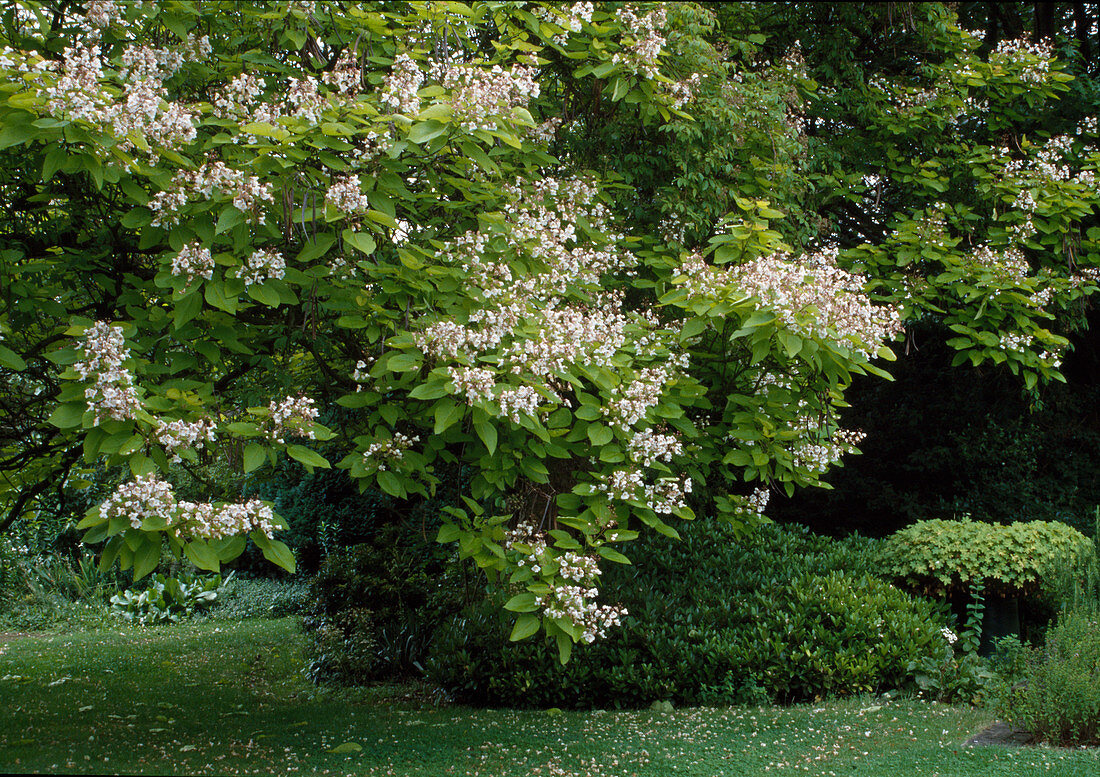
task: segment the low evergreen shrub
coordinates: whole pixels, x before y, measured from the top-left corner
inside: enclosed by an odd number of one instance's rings
[[[630,548],[633,566],[606,565],[601,598],[627,606],[628,617],[604,639],[575,650],[569,663],[562,667],[552,646],[543,641],[508,642],[510,616],[495,599],[480,602],[445,622],[435,639],[429,665],[430,677],[463,702],[487,705],[565,707],[645,706],[655,701],[695,704],[790,702],[829,696],[915,687],[911,663],[946,651],[943,614],[930,602],[915,599],[873,576],[876,542],[856,537],[839,541],[811,534],[805,529],[763,525],[744,538],[721,522],[700,520],[682,527],[679,542],[656,535],[638,541]]]

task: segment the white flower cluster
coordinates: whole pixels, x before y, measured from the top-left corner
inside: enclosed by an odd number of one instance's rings
[[[596,604],[595,598],[598,594],[598,588],[558,583],[550,587],[549,593],[537,596],[535,602],[542,610],[543,617],[551,619],[564,617],[582,628],[582,641],[590,644],[598,638],[604,638],[608,630],[621,624],[621,618],[627,614],[626,609],[620,606]]]
[[[172,261],[171,272],[174,276],[185,278],[190,283],[201,277],[210,280],[213,274],[214,264],[210,250],[204,247],[199,242],[195,241],[184,245]]]
[[[760,258],[724,271],[701,272],[698,266],[684,267],[683,272],[688,278],[689,293],[698,294],[730,287],[757,298],[765,306],[774,310],[785,326],[801,335],[842,342],[867,358],[872,358],[883,343],[901,333],[903,327],[897,307],[873,305],[863,292],[866,281],[863,276],[845,271],[836,265],[837,250],[832,247],[794,261],[781,254]]]
[[[409,55],[402,53],[394,59],[391,74],[383,79],[381,102],[383,108],[393,113],[404,114],[414,114],[419,112],[420,102],[418,92],[424,77],[417,64]]]
[[[604,492],[612,501],[641,502],[646,507],[659,514],[672,514],[677,510],[686,506],[686,496],[692,492],[693,481],[686,476],[680,478],[670,477],[661,477],[651,483],[646,481],[641,472],[627,469],[614,470],[605,480],[596,484],[597,491]]]
[[[747,498],[746,505],[752,512],[762,516],[770,499],[770,493],[768,489],[763,487],[756,487],[751,496]]]
[[[565,618],[582,627],[582,641],[589,643],[606,636],[607,630],[619,624],[627,612],[623,607],[598,605],[595,601],[598,591],[594,586],[595,579],[601,574],[597,559],[568,551],[555,558],[541,533],[528,523],[522,523],[506,532],[503,547],[507,550],[518,554],[517,567],[529,569],[535,575],[551,572],[557,567],[557,573],[549,582],[550,592],[535,596],[535,603],[544,618]]]
[[[1024,283],[1031,271],[1028,261],[1018,249],[1014,247],[999,250],[995,250],[987,246],[980,246],[973,251],[972,259],[978,265],[989,269],[1018,285]]]
[[[253,252],[247,259],[242,266],[235,270],[236,277],[240,278],[248,286],[260,283],[270,279],[280,279],[284,277],[286,267],[283,255],[275,250],[260,249]]]
[[[354,49],[347,49],[342,54],[331,71],[326,71],[322,76],[323,82],[332,87],[339,93],[344,96],[352,97],[359,93],[362,85],[362,71],[358,65],[358,58]]]
[[[104,322],[96,322],[86,332],[83,347],[83,358],[72,366],[82,380],[94,379],[94,383],[85,390],[86,401],[97,425],[105,418],[122,421],[132,419],[141,406],[133,382],[133,375],[121,365],[129,358],[129,353],[121,327],[108,325]]]
[[[389,465],[402,459],[406,450],[409,449],[421,439],[416,435],[409,436],[396,431],[391,439],[373,442],[366,448],[363,454],[363,460],[365,464],[375,466],[378,471],[386,471]]]
[[[668,463],[675,457],[683,455],[683,447],[679,440],[673,435],[661,434],[650,428],[635,432],[628,444],[628,455],[631,460],[640,463],[645,467],[650,467],[655,462],[660,461]]]
[[[352,375],[352,379],[357,383],[356,391],[360,392],[364,384],[370,380],[369,367],[368,363],[363,360],[358,360]]]
[[[526,385],[503,390],[497,398],[501,408],[501,414],[515,423],[519,423],[521,415],[534,416],[542,399],[534,387]]]
[[[207,503],[198,503],[183,501],[178,503],[177,531],[181,534],[209,540],[215,540],[248,533],[254,530],[262,531],[268,538],[272,538],[275,530],[273,513],[270,507],[255,498],[243,503],[229,503],[218,506]]]
[[[264,90],[264,83],[257,77],[249,73],[242,73],[234,78],[224,87],[215,92],[212,98],[213,114],[220,118],[248,118],[255,121],[262,120],[252,112]]]
[[[117,75],[122,85],[122,99],[116,102],[99,87],[104,74],[98,45],[65,49],[61,65],[61,74],[54,84],[42,90],[51,114],[89,122],[111,132],[118,141],[118,147],[125,151],[146,150],[156,159],[160,148],[174,148],[192,141],[197,137],[194,111],[169,99],[162,82],[178,70],[188,54],[210,51],[209,39],[192,37],[181,47],[175,49],[129,46],[121,53],[122,68]]]
[[[700,84],[700,74],[696,72],[686,79],[680,81],[674,82],[668,86],[668,93],[672,101],[672,106],[676,109],[680,109],[688,103],[694,100],[696,92]]]
[[[289,86],[287,98],[293,108],[292,115],[305,119],[311,123],[315,124],[319,122],[321,113],[325,106],[325,99],[319,92],[317,79],[311,75],[307,75],[300,79],[292,77],[289,80]]]
[[[285,436],[289,434],[294,436],[315,439],[315,433],[312,426],[318,416],[318,411],[314,406],[316,401],[303,395],[296,396],[288,396],[279,402],[271,401],[268,406],[267,433],[268,438],[278,443],[285,443]]]
[[[653,366],[642,369],[634,380],[616,389],[613,396],[603,410],[612,424],[625,431],[643,419],[650,408],[655,407],[659,402],[665,385],[676,378],[677,369],[686,370],[688,354],[680,354],[671,364]]]
[[[468,404],[473,405],[479,402],[486,402],[494,400],[495,374],[491,370],[475,367],[459,367],[449,366],[448,373],[455,387],[456,394],[465,398]]]
[[[666,40],[661,33],[666,24],[666,14],[663,8],[655,9],[643,15],[639,15],[636,8],[627,5],[616,11],[616,17],[624,29],[621,51],[617,52],[613,55],[613,61],[622,64],[634,73],[639,75],[643,74],[650,79],[656,78],[659,72],[658,67],[659,56]]]
[[[82,27],[86,33],[98,37],[102,29],[124,21],[124,15],[123,6],[115,0],[85,0],[85,14]]]
[[[548,147],[554,140],[557,132],[563,121],[561,117],[553,117],[535,126],[529,133],[529,137],[538,145],[544,148]]]
[[[495,117],[510,113],[513,108],[526,107],[530,100],[539,97],[540,89],[536,68],[518,65],[506,70],[497,65],[487,69],[472,65],[453,65],[442,73],[442,84],[451,92],[452,114],[462,127],[469,131],[499,129],[499,123]]]
[[[139,529],[146,518],[159,517],[169,526],[173,524],[177,516],[177,503],[171,486],[167,483],[159,480],[154,474],[136,477],[133,481],[120,485],[117,490],[100,505],[101,515],[109,520],[120,518],[127,520],[132,528]]]
[[[99,124],[111,101],[101,90],[99,82],[103,77],[103,69],[98,44],[82,48],[66,48],[63,53],[60,76],[54,84],[43,89],[41,93],[47,100],[47,108],[53,115]]]
[[[371,207],[366,195],[362,193],[359,175],[351,175],[342,179],[334,180],[327,191],[325,197],[326,202],[332,204],[339,212],[349,215],[358,215],[364,213]]]
[[[180,170],[175,176],[169,188],[156,194],[148,206],[154,213],[152,224],[156,226],[179,224],[180,212],[192,197],[202,196],[210,200],[216,191],[222,195],[232,197],[234,207],[261,224],[265,223],[265,214],[259,206],[261,201],[274,202],[270,184],[262,183],[259,178],[229,167],[220,161],[205,162],[197,171]]]
[[[851,453],[867,435],[859,430],[837,429],[830,436],[826,436],[820,416],[808,413],[802,413],[792,427],[799,435],[791,447],[791,453],[794,464],[820,474],[824,473],[847,453]],[[806,402],[799,402],[800,409],[805,409]]]
[[[181,462],[180,451],[186,449],[202,450],[206,442],[216,442],[216,426],[212,419],[203,419],[192,422],[177,420],[168,422],[158,419],[157,423],[156,436],[158,441],[169,455],[172,462]]]
[[[1038,43],[1032,43],[1026,40],[1003,40],[990,55],[990,63],[1012,69],[1020,67],[1020,77],[1023,82],[1038,84],[1046,82],[1050,76],[1052,61],[1054,56],[1051,44],[1045,41]]]
[[[559,3],[537,6],[535,13],[541,19],[562,28],[562,32],[556,34],[551,38],[557,45],[562,45],[567,41],[569,32],[579,32],[585,24],[591,23],[592,15],[595,9],[593,2],[574,2],[572,3]]]
[[[958,637],[952,630],[947,627],[943,627],[941,630],[942,635],[949,645],[954,645],[957,641]]]

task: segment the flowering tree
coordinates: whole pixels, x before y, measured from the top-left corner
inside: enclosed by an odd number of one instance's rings
[[[668,202],[660,228],[630,214],[632,193],[579,139],[619,122],[661,133],[746,96],[787,94],[798,77],[796,59],[741,72],[705,41],[706,13],[693,7],[431,3],[380,8],[330,3],[128,3],[15,3],[3,18],[0,153],[7,155],[0,359],[13,412],[0,445],[11,517],[27,507],[50,479],[102,463],[127,466],[133,477],[83,520],[86,542],[105,542],[102,562],[148,574],[166,551],[210,570],[242,553],[248,537],[277,565],[294,568],[270,505],[238,497],[244,476],[288,456],[309,469],[336,465],[361,485],[404,498],[432,495],[445,465],[467,472],[463,507],[450,507],[440,536],[512,589],[516,640],[545,629],[566,658],[574,641],[592,641],[622,615],[614,605],[596,603],[599,563],[628,561],[620,548],[644,529],[675,535],[674,520],[694,517],[693,506],[738,521],[760,516],[771,490],[813,484],[859,437],[836,426],[835,412],[854,373],[882,374],[872,359],[893,357],[885,344],[902,330],[897,296],[873,301],[865,290],[891,288],[876,248],[864,249],[858,267],[829,247],[795,251],[771,224],[783,216],[756,190],[727,196],[732,215],[680,213]],[[214,458],[235,470],[198,501],[178,497],[172,478]],[[763,112],[797,142],[799,101],[791,99]],[[309,441],[324,441],[344,455],[331,463]],[[344,420],[327,428],[335,404]]]

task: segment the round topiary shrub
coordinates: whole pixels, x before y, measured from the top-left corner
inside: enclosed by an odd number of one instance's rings
[[[555,648],[544,640],[508,642],[512,615],[501,610],[501,601],[484,601],[445,621],[435,638],[428,666],[431,678],[462,701],[477,704],[528,707],[639,707],[659,700],[687,704],[765,703],[772,700],[791,701],[915,686],[909,666],[944,651],[943,618],[932,603],[916,599],[871,575],[876,543],[859,537],[840,541],[814,535],[804,529],[762,525],[744,538],[721,522],[698,520],[681,528],[679,542],[656,535],[636,542],[631,549],[634,566],[608,566],[603,575],[602,598],[624,605],[629,613],[621,626],[591,645],[578,646],[567,666],[560,666]]]
[[[1006,525],[971,521],[933,519],[918,522],[890,536],[882,546],[882,572],[912,590],[929,595],[942,596],[984,584],[986,593],[1003,596],[1034,596],[1042,598],[1056,598],[1068,582],[1087,579],[1096,572],[1097,559],[1094,544],[1078,531],[1062,523],[1041,521],[1021,522]]]

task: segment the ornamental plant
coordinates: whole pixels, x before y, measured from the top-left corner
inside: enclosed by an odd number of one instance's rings
[[[753,130],[747,158],[781,146],[784,156],[802,154],[804,98],[813,88],[794,49],[777,64],[726,51],[705,8],[656,4],[431,3],[366,6],[308,2],[43,2],[10,2],[0,17],[0,154],[5,155],[0,348],[6,414],[1,459],[8,524],[33,507],[53,481],[81,481],[97,464],[129,471],[131,477],[80,523],[88,543],[104,542],[102,560],[148,575],[167,550],[213,572],[252,542],[272,561],[290,570],[295,564],[271,505],[244,497],[246,479],[288,456],[309,470],[336,466],[364,488],[415,501],[437,494],[443,470],[464,472],[460,503],[449,508],[440,535],[508,590],[516,640],[544,630],[566,659],[575,641],[593,641],[624,616],[617,604],[597,601],[602,564],[627,561],[623,544],[650,530],[676,536],[675,523],[702,510],[744,524],[758,519],[771,492],[815,484],[860,438],[835,420],[854,374],[885,374],[872,360],[889,358],[904,315],[924,315],[933,305],[904,307],[883,249],[846,256],[825,231],[794,246],[776,227],[785,215],[756,174],[740,193],[721,185],[726,214],[666,208],[656,224],[618,168],[609,132],[626,125],[649,137],[686,132],[694,111],[715,124],[746,100],[768,104],[749,114],[777,132]],[[1022,323],[1031,356],[1013,361],[1035,380],[1055,377],[1059,339],[1032,326],[1045,312],[1013,291],[988,306],[984,297],[950,297],[963,311]],[[1027,53],[979,69],[993,92],[1047,62],[1033,99],[1051,97],[1062,80],[1054,60]],[[1038,150],[1022,144],[995,196],[1012,194]],[[183,472],[202,484],[197,495],[178,490]],[[336,404],[349,412],[336,429],[324,425]],[[961,32],[953,28],[955,54],[973,57]],[[1071,287],[1077,298],[1096,289],[1084,281]],[[216,461],[231,476],[203,477]],[[800,212],[798,225],[824,222]]]
[[[1061,593],[1066,569],[1075,578],[1086,579],[1095,574],[1097,559],[1094,544],[1078,531],[1060,522],[1031,521],[1002,525],[963,520],[934,519],[918,522],[890,536],[882,547],[881,558],[883,572],[916,591],[930,595],[943,596],[955,590],[967,590],[985,584],[987,593],[1004,596],[1033,595],[1055,597]]]

